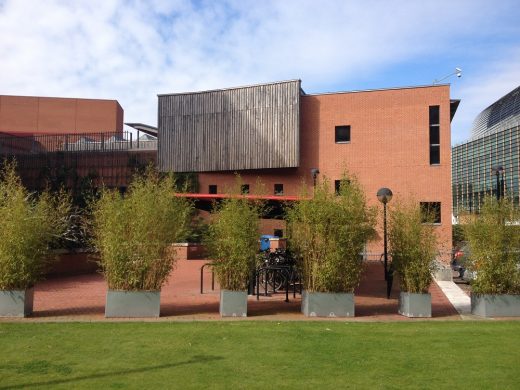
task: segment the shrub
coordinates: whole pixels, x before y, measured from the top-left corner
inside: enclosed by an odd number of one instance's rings
[[[247,289],[247,282],[255,266],[259,245],[259,221],[261,214],[261,204],[247,199],[236,194],[240,194],[240,182],[238,179],[231,197],[223,200],[220,205],[215,206],[204,242],[213,261],[216,276],[222,289],[236,291],[243,291]]]
[[[472,291],[477,294],[520,294],[520,227],[513,224],[520,222],[520,211],[506,197],[498,201],[493,197],[487,196],[484,200],[479,215],[469,218],[464,227],[465,234],[470,250],[468,269],[477,273],[472,283]]]
[[[150,168],[144,174],[135,177],[126,194],[122,196],[118,191],[103,189],[99,199],[92,204],[93,222],[93,243],[100,255],[100,264],[110,289],[127,291],[134,290],[159,291],[174,267],[174,251],[171,244],[185,239],[188,234],[188,228],[193,208],[192,203],[185,198],[174,196],[174,180],[172,176],[161,178],[157,172]]]
[[[48,264],[52,259],[49,255],[50,246],[64,234],[67,229],[71,204],[68,195],[61,191],[54,196],[48,192],[44,192],[39,195],[29,194],[22,184],[15,171],[15,162],[4,164],[0,178],[0,221],[1,225],[0,254],[0,290],[13,290],[30,288],[41,279],[42,275]]]
[[[302,199],[287,211],[287,220],[288,240],[291,251],[295,253],[303,279],[304,288],[310,292],[352,292],[359,283],[362,270],[362,265],[360,256],[364,249],[366,242],[374,236],[375,216],[375,209],[367,206],[363,190],[354,178],[347,181],[346,177],[341,181],[339,194],[330,191],[329,181],[325,178],[322,183],[316,186],[313,197],[309,200],[306,193],[302,191]]]
[[[430,216],[425,216],[419,205],[411,202],[407,204],[396,202],[389,213],[389,226],[388,235],[390,251],[394,270],[398,272],[400,281],[400,287],[402,291],[413,293],[427,293],[433,279],[432,273],[435,267],[435,258],[437,254],[437,239],[434,228],[433,223],[423,222],[430,220]]]

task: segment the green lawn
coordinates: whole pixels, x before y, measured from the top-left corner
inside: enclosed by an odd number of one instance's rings
[[[317,322],[278,322],[227,321],[221,322],[169,323],[0,323],[0,389],[33,388],[69,389],[74,388],[225,388],[260,389],[311,388],[319,389],[366,388],[480,388],[512,389],[520,387],[520,322],[441,322],[387,323]]]

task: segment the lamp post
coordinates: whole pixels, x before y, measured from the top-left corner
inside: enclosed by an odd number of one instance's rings
[[[497,201],[501,201],[499,200],[504,196],[503,192],[503,175],[505,171],[505,169],[500,165],[496,165],[492,167],[492,172],[495,173],[496,177],[496,193]],[[502,184],[500,181],[500,177],[502,174]]]
[[[311,175],[313,179],[313,186],[315,189],[317,182],[317,176],[320,172],[318,168],[311,168]]]
[[[388,268],[388,262],[387,239],[387,213],[386,208],[387,203],[391,200],[393,195],[392,191],[388,188],[380,188],[377,193],[377,197],[380,202],[383,203],[384,209],[384,267],[384,271],[385,281],[387,281],[387,298],[389,298],[392,284],[393,280],[393,275],[390,275]]]
[[[457,67],[453,70],[455,71],[439,79],[435,79],[433,82],[433,85],[437,84],[455,75],[459,78],[462,76],[462,69]]]

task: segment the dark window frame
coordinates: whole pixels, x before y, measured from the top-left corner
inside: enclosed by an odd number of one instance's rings
[[[273,192],[275,196],[283,196],[284,194],[284,185],[281,183],[275,183],[274,186],[274,192]]]
[[[340,179],[338,180],[334,180],[334,186],[335,194],[338,195],[340,194],[341,184],[342,181],[345,180],[348,186],[351,182],[349,179]]]
[[[346,144],[351,142],[351,126],[349,125],[337,125],[339,126],[335,126],[335,143],[340,144]],[[341,134],[337,133],[342,131],[346,131],[346,134],[344,134],[340,137]]]
[[[423,223],[431,223],[435,225],[440,225],[442,222],[441,213],[442,215],[442,206],[441,202],[420,202],[420,206],[422,215],[423,215],[422,220]],[[428,221],[428,216],[432,214],[434,218],[433,221]]]
[[[435,105],[433,106],[429,106],[429,157],[430,165],[440,165],[440,138],[441,134],[440,129],[440,105]]]
[[[208,186],[208,193],[211,194],[217,194],[218,192],[218,186],[214,184],[212,184]]]

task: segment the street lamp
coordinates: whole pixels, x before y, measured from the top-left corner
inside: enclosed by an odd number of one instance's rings
[[[503,184],[503,174],[505,173],[505,169],[500,165],[496,165],[492,167],[492,172],[495,173],[496,177],[496,193],[497,201],[500,201],[501,197],[503,197],[504,196],[503,191],[504,193]],[[500,183],[500,177],[502,174],[502,183]]]
[[[317,176],[320,172],[318,168],[311,168],[311,175],[313,179],[313,187],[316,187],[317,180]]]
[[[439,83],[455,75],[459,78],[461,78],[462,74],[462,69],[457,67],[456,67],[454,72],[451,73],[439,79],[435,79],[433,82],[434,85]]]
[[[392,191],[388,188],[380,188],[377,193],[377,197],[380,202],[383,203],[384,209],[384,275],[387,282],[387,298],[389,298],[392,284],[393,280],[393,275],[390,275],[388,268],[388,262],[387,239],[387,213],[386,208],[387,203],[391,200],[393,195]]]

